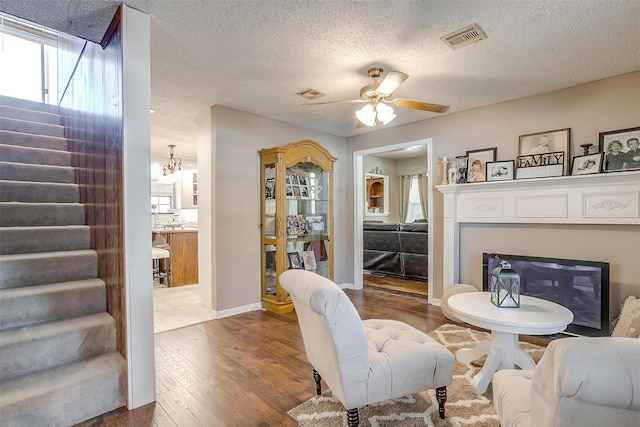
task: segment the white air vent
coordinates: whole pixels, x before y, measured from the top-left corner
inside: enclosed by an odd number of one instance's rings
[[[296,93],[296,95],[298,95],[306,99],[311,100],[312,100],[325,96],[325,94],[314,89],[308,88]]]
[[[469,26],[445,36],[440,38],[450,47],[455,50],[474,43],[487,38],[487,37],[477,24],[473,24]]]

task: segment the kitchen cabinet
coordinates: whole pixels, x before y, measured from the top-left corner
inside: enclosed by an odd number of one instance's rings
[[[165,239],[170,248],[170,263],[171,287],[198,284],[198,233],[194,230],[176,230],[174,231],[163,231],[158,233]]]

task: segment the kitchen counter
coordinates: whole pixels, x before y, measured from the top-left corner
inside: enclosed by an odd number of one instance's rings
[[[198,242],[197,229],[193,228],[187,229],[179,229],[167,230],[154,227],[153,232],[162,236],[170,247],[170,251],[171,287],[189,285],[198,283]]]

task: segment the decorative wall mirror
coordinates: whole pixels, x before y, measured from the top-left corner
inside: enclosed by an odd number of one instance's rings
[[[382,215],[386,216],[390,215],[389,209],[388,180],[388,176],[384,175],[365,173],[365,216],[369,216]]]

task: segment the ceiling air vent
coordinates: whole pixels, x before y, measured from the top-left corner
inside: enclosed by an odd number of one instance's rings
[[[312,100],[325,96],[325,94],[314,89],[308,88],[296,93],[296,95],[298,95],[306,99],[311,100]]]
[[[477,24],[473,24],[469,26],[442,37],[441,38],[448,46],[455,50],[474,43],[487,38],[487,37]]]

